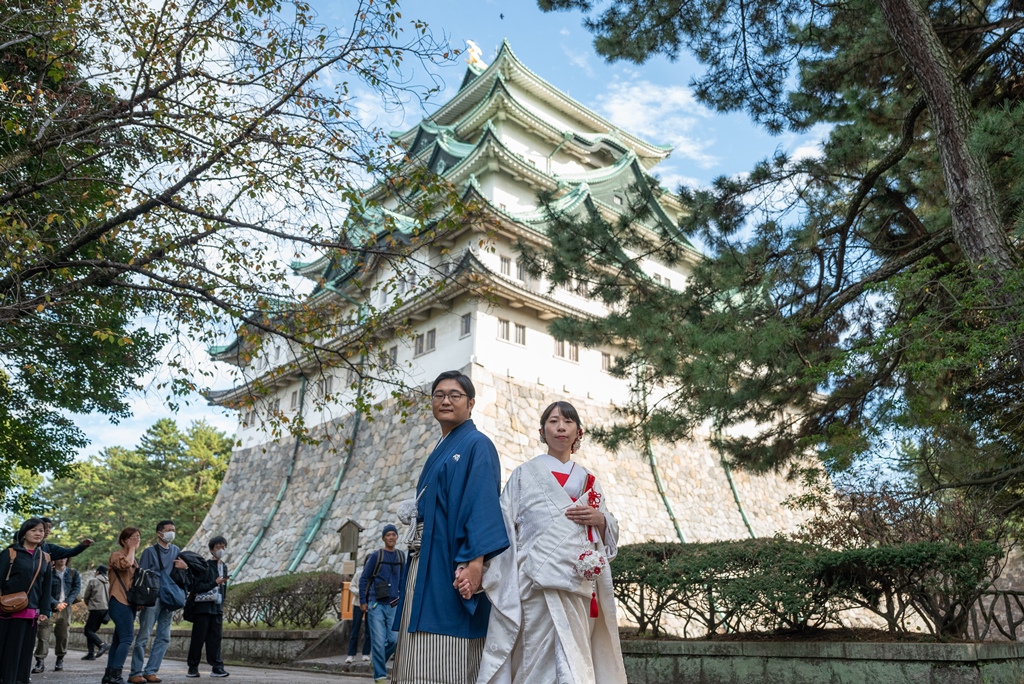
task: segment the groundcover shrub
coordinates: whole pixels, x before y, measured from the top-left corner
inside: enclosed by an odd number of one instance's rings
[[[745,631],[802,630],[840,625],[840,612],[855,607],[865,608],[884,618],[891,631],[910,631],[916,617],[936,636],[964,636],[970,611],[992,580],[1002,552],[997,545],[986,542],[924,542],[835,551],[813,544],[778,537],[697,544],[649,543],[623,546],[611,566],[616,595],[625,612],[638,623],[640,633],[660,636],[664,615],[680,617],[689,635],[697,629],[709,637],[716,633]]]
[[[280,627],[315,628],[331,616],[338,617],[339,596],[343,583],[342,575],[330,572],[292,574],[266,578],[251,582],[231,585],[224,606],[224,621],[252,627],[263,625],[273,628]]]

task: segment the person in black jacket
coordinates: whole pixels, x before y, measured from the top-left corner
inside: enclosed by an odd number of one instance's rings
[[[196,678],[200,676],[198,667],[205,644],[207,661],[212,667],[211,677],[227,677],[229,673],[225,671],[221,657],[221,648],[223,621],[223,606],[228,578],[227,567],[223,560],[226,554],[227,540],[222,536],[215,536],[207,543],[213,559],[207,561],[208,569],[205,577],[193,585],[190,601],[194,603],[193,623],[187,661],[188,668],[187,677]]]
[[[30,670],[37,623],[44,623],[48,619],[51,605],[51,571],[49,559],[42,547],[44,536],[43,521],[38,518],[30,518],[23,523],[16,534],[13,543],[0,554],[0,594],[7,595],[25,591],[29,595],[27,608],[14,613],[0,613],[0,684],[24,684],[30,681]]]
[[[69,548],[61,546],[45,541],[49,536],[53,527],[53,521],[48,517],[42,517],[44,528],[44,541],[42,545],[43,549],[49,556],[51,561],[77,556],[83,552],[94,543],[92,539],[84,538],[77,546]]]
[[[81,577],[77,570],[70,567],[68,558],[61,558],[52,562],[53,567],[51,589],[51,619],[38,627],[33,673],[44,672],[44,661],[48,654],[51,634],[55,636],[54,650],[56,657],[54,671],[63,671],[63,659],[67,653],[67,648],[72,605],[79,597],[81,590]]]

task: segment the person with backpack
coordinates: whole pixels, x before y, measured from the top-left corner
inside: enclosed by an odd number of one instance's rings
[[[398,634],[394,627],[396,610],[405,580],[405,560],[403,554],[395,549],[398,538],[398,531],[396,525],[388,524],[383,528],[382,539],[385,547],[370,554],[365,561],[359,585],[360,609],[367,614],[371,638],[372,664],[375,683],[379,684],[387,679],[386,663],[395,652]]]
[[[171,623],[174,613],[185,606],[186,590],[175,580],[179,575],[174,570],[187,570],[187,564],[179,558],[180,548],[172,543],[175,537],[175,526],[172,520],[163,520],[156,524],[157,542],[143,550],[138,567],[160,573],[159,597],[155,605],[142,609],[139,616],[139,633],[133,648],[129,684],[155,683],[162,681],[157,675],[170,642]],[[146,651],[155,624],[156,628],[152,647],[146,662]]]
[[[95,574],[87,583],[82,596],[89,614],[84,627],[84,633],[86,637],[88,646],[88,654],[81,659],[86,660],[95,660],[103,656],[107,651],[109,647],[98,635],[98,630],[107,618],[109,597],[109,580],[106,565],[101,565],[96,568]]]
[[[114,631],[109,650],[107,664],[101,684],[126,684],[121,673],[131,647],[134,636],[135,609],[128,597],[138,566],[136,559],[137,550],[141,542],[141,531],[134,527],[127,527],[118,535],[118,543],[122,547],[111,554],[108,564],[108,573],[110,577],[110,589],[108,605],[108,614],[114,625]]]
[[[37,624],[47,622],[51,606],[51,571],[50,560],[42,547],[44,538],[43,521],[38,518],[29,518],[23,522],[14,538],[14,542],[0,554],[0,684],[15,684],[29,682]]]

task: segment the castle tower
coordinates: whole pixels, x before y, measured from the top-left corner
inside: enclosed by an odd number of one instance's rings
[[[295,266],[298,273],[318,281],[313,298],[336,298],[357,304],[369,297],[402,297],[399,314],[413,325],[413,337],[382,346],[384,355],[410,386],[427,385],[442,370],[463,369],[478,387],[473,420],[496,444],[505,474],[542,451],[537,439],[540,413],[549,402],[565,398],[577,407],[586,426],[611,423],[615,404],[627,402],[629,383],[608,374],[616,348],[587,349],[554,340],[546,327],[556,317],[603,315],[604,308],[575,289],[551,289],[545,281],[532,279],[517,259],[517,241],[543,245],[546,219],[536,204],[538,191],[553,192],[560,210],[599,212],[611,219],[627,209],[629,188],[652,184],[649,170],[669,155],[670,149],[636,138],[575,101],[525,67],[504,42],[491,65],[471,61],[459,91],[433,115],[410,130],[392,135],[415,161],[442,175],[483,208],[484,219],[472,221],[416,254],[421,270],[403,276],[401,287],[368,296],[366,273],[355,279],[353,267],[327,257]],[[347,557],[363,557],[379,545],[380,528],[395,520],[397,504],[413,496],[416,477],[440,434],[430,415],[426,395],[405,417],[389,404],[371,422],[348,410],[356,391],[348,370],[328,369],[314,380],[274,371],[290,351],[284,346],[264,352],[254,366],[243,363],[238,341],[212,351],[216,359],[241,365],[247,377],[271,378],[272,394],[254,411],[240,411],[237,447],[218,497],[192,544],[203,544],[214,533],[230,539],[237,579],[242,581],[289,572],[334,569]],[[611,511],[620,519],[623,543],[657,540],[705,541],[769,535],[796,527],[801,517],[781,504],[798,488],[779,474],[756,476],[729,470],[703,434],[688,443],[633,446],[611,453],[591,442],[576,457],[602,481]],[[324,441],[310,445],[291,438],[274,439],[257,428],[260,410],[301,416]],[[699,254],[693,250],[690,261],[671,266],[647,259],[644,269],[665,287],[682,287]],[[653,199],[648,221],[674,225],[683,207],[667,192]],[[411,223],[394,200],[380,195],[384,209],[375,218],[399,227]],[[212,394],[213,402],[236,406],[248,390],[241,386]],[[396,274],[382,261],[371,277],[387,279]]]

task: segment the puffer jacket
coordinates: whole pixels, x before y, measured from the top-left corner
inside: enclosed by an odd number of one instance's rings
[[[88,582],[82,596],[88,610],[107,610],[109,599],[109,580],[106,575],[96,574]]]

